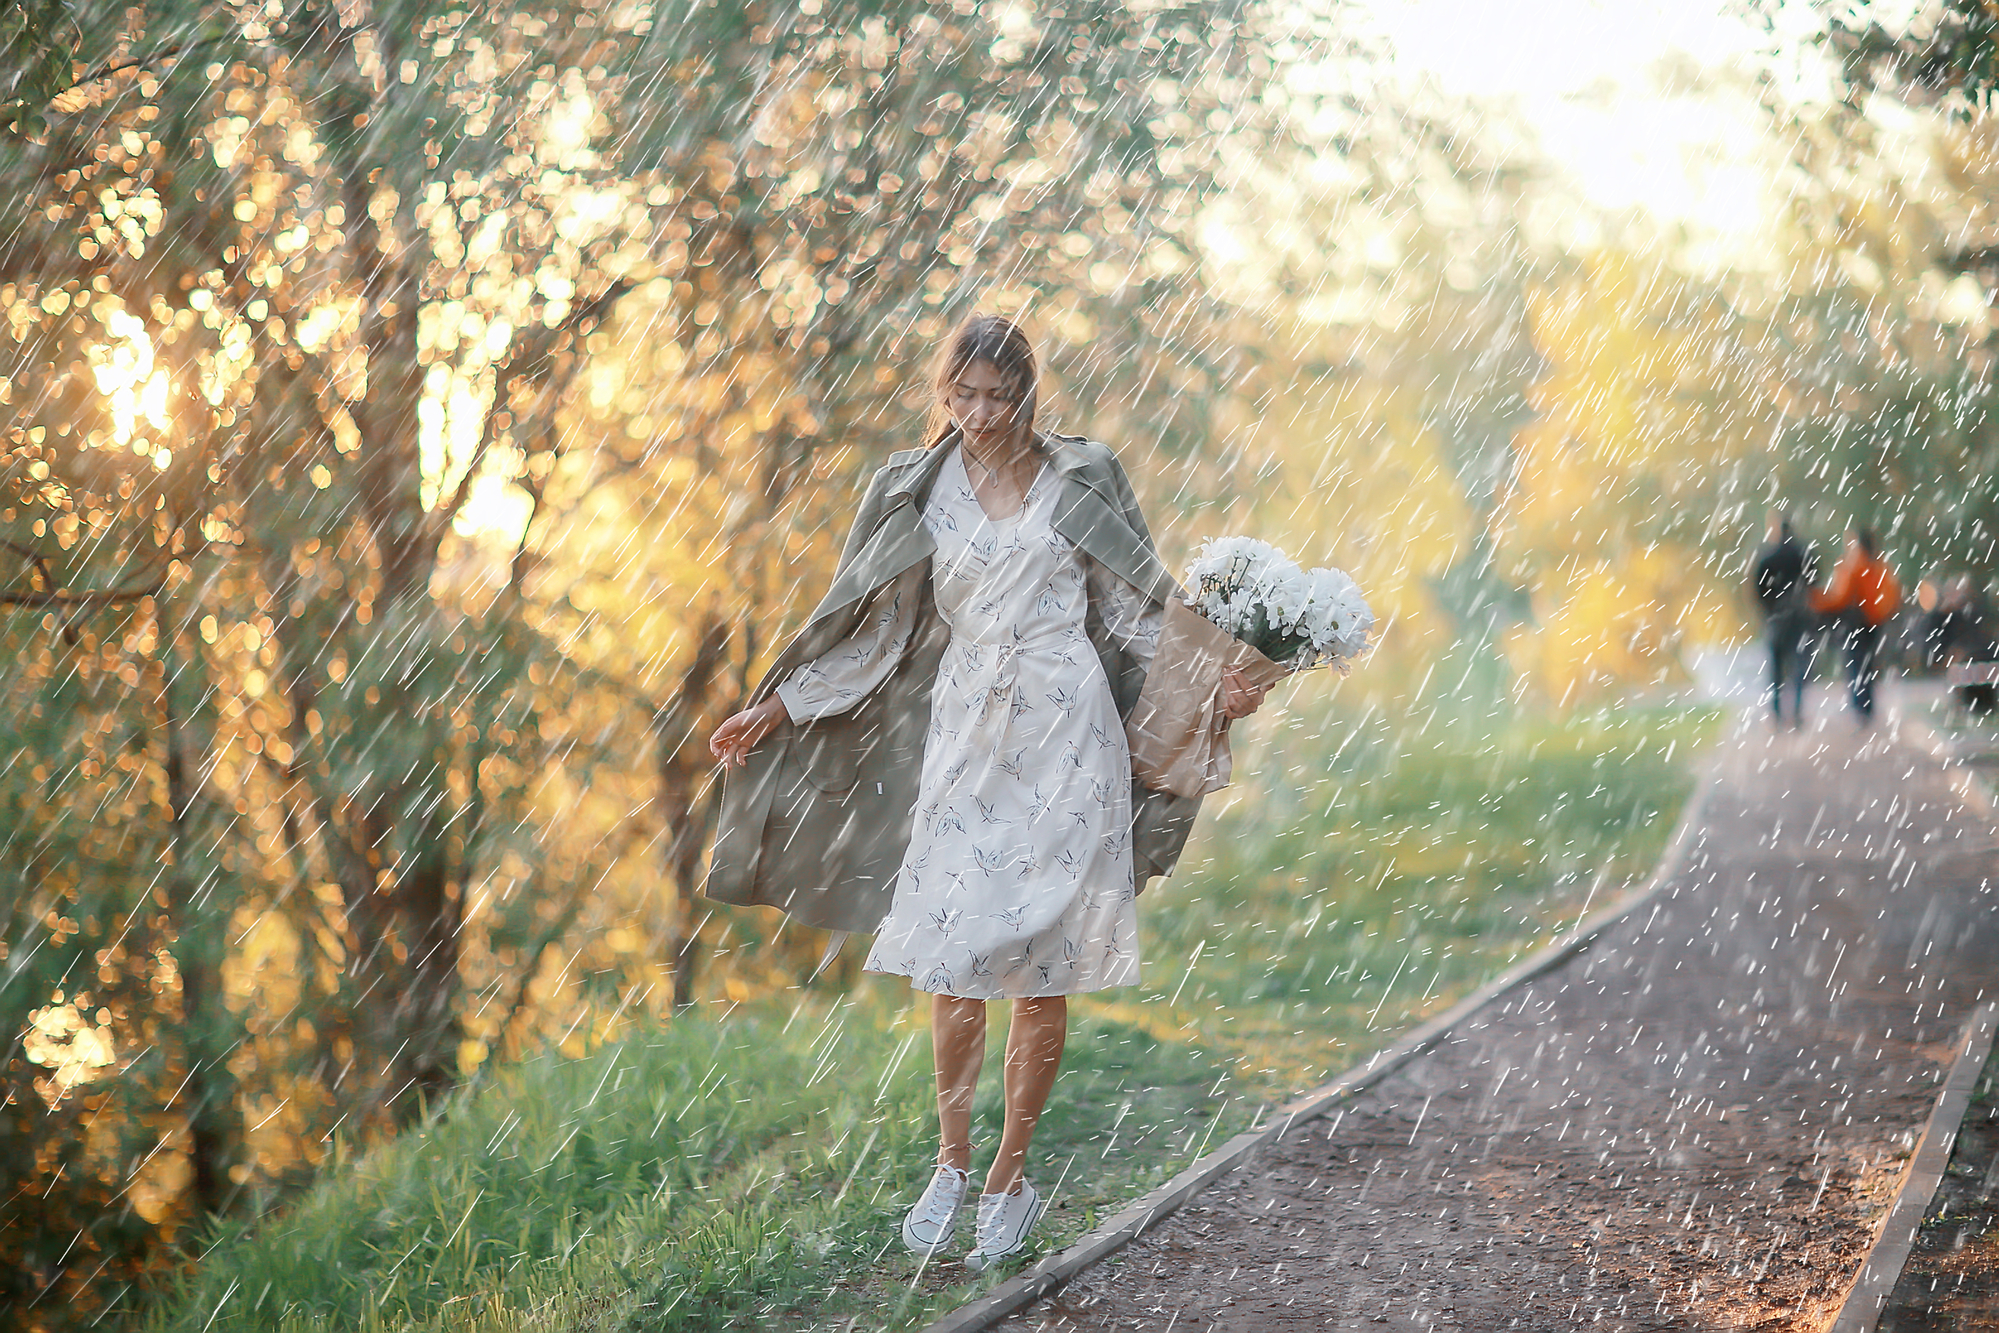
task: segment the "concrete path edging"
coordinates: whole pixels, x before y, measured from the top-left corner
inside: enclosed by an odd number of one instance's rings
[[[1958,1044],[1959,1050],[1893,1202],[1829,1333],[1871,1333],[1905,1266],[1930,1203],[1943,1178],[1976,1083],[1999,1030],[1999,1002],[1987,1000],[1975,1010]]]
[[[1656,895],[1678,868],[1692,842],[1715,778],[1711,761],[1701,766],[1692,792],[1650,878],[1454,1006],[1398,1039],[1343,1075],[1276,1108],[1267,1121],[1236,1136],[1057,1253],[1003,1283],[989,1293],[928,1324],[920,1333],[976,1333],[1054,1292],[1083,1269],[1105,1259],[1168,1217],[1204,1188],[1250,1161],[1258,1149],[1281,1138],[1292,1128],[1326,1114],[1340,1102],[1360,1094],[1428,1050],[1481,1009],[1512,990],[1559,967],[1594,942],[1608,928]]]
[[[1989,785],[1960,757],[1953,751],[1949,743],[1923,718],[1898,710],[1894,719],[1898,734],[1910,740],[1939,761],[1950,774],[1953,786],[1968,805],[1989,816],[1999,812],[1999,805]]]

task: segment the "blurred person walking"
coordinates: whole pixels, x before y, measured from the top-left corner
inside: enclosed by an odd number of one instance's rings
[[[1870,528],[1857,526],[1848,530],[1846,548],[1827,589],[1810,591],[1811,609],[1832,618],[1832,632],[1841,650],[1851,702],[1864,724],[1871,723],[1874,706],[1874,689],[1883,627],[1901,606],[1901,586],[1895,575],[1879,554],[1876,537]]]
[[[934,375],[936,405],[928,446],[895,454],[870,483],[828,594],[740,711],[717,726],[710,745],[728,775],[706,894],[725,902],[779,906],[810,926],[876,932],[866,969],[906,977],[931,1000],[939,1130],[937,1166],[900,1228],[907,1248],[931,1256],[953,1237],[973,1160],[971,1111],[984,1050],[987,1000],[1010,1000],[1002,1135],[979,1198],[968,1268],[982,1271],[1020,1252],[1045,1203],[1024,1174],[1029,1145],[1064,1053],[1068,995],[1139,982],[1135,897],[1146,879],[1173,869],[1200,803],[1135,786],[1124,726],[1156,652],[1166,599],[1184,594],[1160,562],[1126,474],[1106,445],[1036,430],[1037,366],[1029,339],[1008,319],[975,315],[942,347]],[[1255,710],[1264,694],[1236,677],[1225,682],[1223,709],[1233,719]]]
[[[1815,655],[1821,625],[1808,600],[1816,565],[1812,551],[1796,536],[1788,517],[1780,510],[1772,509],[1767,516],[1765,545],[1754,566],[1752,585],[1755,598],[1765,617],[1765,633],[1770,656],[1770,686],[1768,694],[1773,725],[1782,727],[1784,720],[1783,699],[1788,685],[1792,696],[1791,727],[1801,727],[1804,690]]]

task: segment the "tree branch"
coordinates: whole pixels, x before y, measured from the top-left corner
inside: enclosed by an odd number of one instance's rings
[[[1968,249],[1939,257],[1938,266],[1946,272],[1963,274],[1976,269],[1999,266],[1999,244]]]
[[[158,594],[165,586],[164,576],[150,584],[134,588],[63,592],[45,556],[34,549],[9,540],[0,539],[0,547],[19,556],[32,567],[31,579],[37,586],[31,591],[20,592],[0,590],[0,606],[42,607],[57,606],[87,608],[136,601]]]
[[[439,525],[450,523],[467,500],[481,466],[503,427],[498,424],[501,411],[508,411],[514,388],[539,383],[546,387],[551,376],[554,356],[568,341],[585,334],[603,321],[617,302],[636,285],[626,279],[619,279],[598,297],[572,309],[568,317],[546,333],[524,341],[496,370],[493,408],[487,414],[482,435],[450,499],[433,511]]]
[[[78,593],[42,592],[14,592],[0,591],[0,605],[26,607],[66,606],[71,607],[95,607],[137,601],[158,594],[164,586],[162,582],[139,588]]]

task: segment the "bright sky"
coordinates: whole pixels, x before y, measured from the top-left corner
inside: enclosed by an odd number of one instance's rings
[[[1660,219],[1725,238],[1747,239],[1768,215],[1768,135],[1762,114],[1746,92],[1725,86],[1671,91],[1660,76],[1662,64],[1719,74],[1770,69],[1788,97],[1822,98],[1829,89],[1821,59],[1797,41],[1811,21],[1803,11],[1785,19],[1787,58],[1772,62],[1770,34],[1733,12],[1728,0],[1534,0],[1355,0],[1393,45],[1397,65],[1406,78],[1430,78],[1445,93],[1507,101],[1588,201],[1611,210],[1645,209]]]

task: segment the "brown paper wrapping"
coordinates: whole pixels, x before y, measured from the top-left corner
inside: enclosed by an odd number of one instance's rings
[[[1233,768],[1227,733],[1229,719],[1222,712],[1223,673],[1228,666],[1237,668],[1252,686],[1273,684],[1291,672],[1212,623],[1187,604],[1171,598],[1167,603],[1158,648],[1140,696],[1125,725],[1135,775],[1144,786],[1179,796],[1199,796],[1226,786]]]

